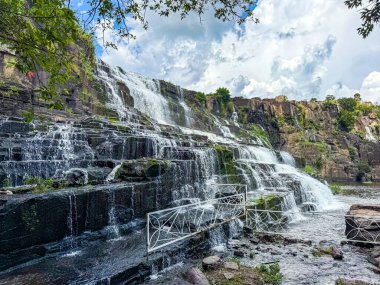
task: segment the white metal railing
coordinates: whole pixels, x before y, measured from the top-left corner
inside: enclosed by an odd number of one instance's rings
[[[228,196],[176,207],[152,212],[147,215],[147,249],[148,253],[164,247],[202,232],[245,215],[246,192]]]

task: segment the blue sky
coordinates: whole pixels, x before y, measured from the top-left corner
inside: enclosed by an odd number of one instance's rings
[[[182,21],[177,17],[162,18],[155,15],[148,15],[149,23],[148,32],[131,20],[130,24],[138,39],[128,42],[120,42],[118,50],[99,53],[100,57],[107,62],[150,77],[164,79],[190,89],[211,92],[220,86],[227,86],[235,96],[254,97],[272,97],[282,94],[294,99],[324,98],[326,94],[332,94],[338,97],[349,96],[359,90],[365,100],[380,101],[380,29],[378,28],[365,40],[356,34],[356,29],[360,24],[359,14],[355,11],[348,10],[341,0],[261,0],[255,10],[255,15],[261,20],[259,25],[250,21],[240,27],[231,23],[223,23],[214,18],[210,10],[201,20],[194,15]],[[107,34],[108,39],[112,39],[112,34]]]

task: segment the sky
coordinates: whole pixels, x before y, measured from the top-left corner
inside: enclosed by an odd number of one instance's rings
[[[141,26],[131,21],[130,25],[138,39],[127,42],[123,41],[118,43],[118,50],[111,50],[100,52],[99,57],[110,64],[154,78],[166,80],[188,89],[209,93],[222,86],[230,89],[233,96],[272,98],[279,95],[286,95],[289,99],[304,100],[313,98],[322,99],[329,94],[339,97],[349,97],[358,91],[366,101],[380,102],[380,26],[365,40],[355,32],[360,25],[360,16],[357,11],[348,9],[341,0],[260,0],[254,14],[261,21],[257,25],[252,20],[240,26],[233,23],[224,23],[214,18],[211,11],[207,12],[201,20],[195,14],[182,21],[176,16],[165,18],[154,15],[148,15],[149,29],[144,31]],[[112,39],[112,35],[108,33],[105,38]]]

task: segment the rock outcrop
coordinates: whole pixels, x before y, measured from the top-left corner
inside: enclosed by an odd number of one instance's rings
[[[374,113],[369,111],[375,108],[371,103],[361,102],[364,110],[355,119],[353,130],[349,132],[341,128],[338,123],[339,113],[341,109],[338,104],[326,106],[324,101],[289,101],[280,96],[274,99],[263,99],[257,98],[247,99],[239,97],[233,99],[239,118],[240,126],[249,127],[252,123],[263,127],[268,134],[273,145],[278,148],[288,151],[294,156],[299,167],[312,166],[321,177],[329,181],[345,182],[356,181],[380,181],[380,145],[379,141],[380,131],[380,118]],[[209,103],[209,111],[214,112],[218,111]]]

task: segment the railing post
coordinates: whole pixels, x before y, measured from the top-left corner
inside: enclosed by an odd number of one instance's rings
[[[146,250],[147,260],[147,264],[149,261],[149,253],[150,241],[149,237],[150,231],[149,227],[150,221],[149,213],[147,213],[147,219],[146,217],[147,223],[147,227],[146,225],[147,230],[146,235]]]

